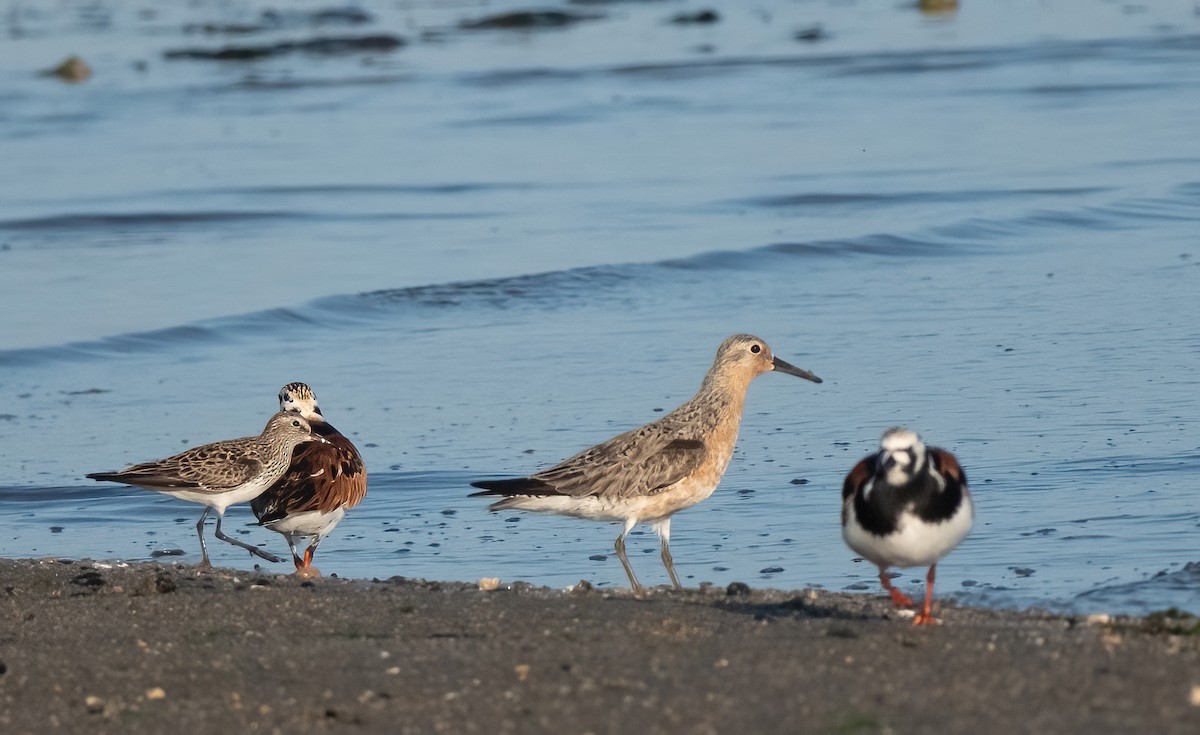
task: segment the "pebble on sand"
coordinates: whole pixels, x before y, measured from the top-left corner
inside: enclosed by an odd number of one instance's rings
[[[90,78],[92,71],[90,67],[82,58],[72,55],[57,66],[42,72],[42,76],[56,76],[63,81],[70,83],[80,83]]]
[[[478,583],[479,590],[484,591],[493,591],[498,589],[500,585],[500,578],[481,578]]]

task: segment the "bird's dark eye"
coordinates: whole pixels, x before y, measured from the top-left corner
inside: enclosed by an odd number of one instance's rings
[[[760,353],[762,348],[757,344],[755,344],[750,347],[750,351],[755,354],[756,354]]]
[[[300,422],[298,420],[294,420],[291,424],[295,427],[299,427],[300,426]]]

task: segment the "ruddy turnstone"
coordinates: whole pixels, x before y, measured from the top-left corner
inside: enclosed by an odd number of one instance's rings
[[[229,506],[251,500],[263,492],[287,470],[294,448],[306,442],[325,443],[324,439],[314,434],[308,421],[295,413],[280,412],[271,417],[260,435],[212,443],[192,448],[165,459],[134,465],[120,471],[87,474],[90,479],[123,483],[163,493],[184,500],[206,506],[196,526],[203,557],[201,566],[210,566],[203,530],[206,518],[213,509],[217,510],[216,537],[269,561],[280,562],[279,558],[251,545],[225,535],[221,528],[222,517]]]
[[[625,552],[625,537],[637,523],[649,523],[661,540],[661,558],[676,589],[683,588],[675,572],[669,545],[671,516],[702,501],[715,491],[731,459],[739,429],[747,387],[756,375],[775,370],[819,383],[822,379],[775,356],[764,340],[746,333],[729,337],[720,345],[714,362],[693,399],[654,422],[628,432],[583,451],[553,467],[524,478],[473,482],[473,486],[484,489],[472,496],[505,496],[490,506],[491,511],[514,509],[551,513],[593,520],[623,522],[623,529],[613,546],[635,592],[641,588]]]
[[[954,455],[943,449],[926,446],[915,432],[902,428],[891,428],[882,435],[879,451],[858,462],[845,479],[843,487],[842,528],[844,540],[850,548],[879,568],[879,580],[897,607],[911,608],[914,604],[909,597],[893,586],[887,572],[888,567],[929,566],[924,607],[914,620],[917,625],[934,623],[931,604],[937,562],[958,545],[971,529],[974,512],[965,474]]]
[[[286,385],[279,392],[280,410],[301,415],[311,424],[314,433],[324,438],[326,443],[301,445],[295,449],[289,468],[269,489],[252,501],[251,507],[260,524],[283,535],[287,540],[297,572],[300,576],[319,576],[320,572],[312,565],[313,556],[323,538],[331,532],[342,519],[346,511],[360,503],[367,493],[367,474],[361,457],[354,445],[325,419],[312,390],[304,383],[294,382]],[[312,538],[302,557],[297,550],[296,542],[303,537]]]

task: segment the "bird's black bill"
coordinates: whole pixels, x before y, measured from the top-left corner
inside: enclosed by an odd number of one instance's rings
[[[796,376],[819,384],[823,382],[821,378],[810,372],[799,368],[777,357],[773,357],[773,366],[774,370]]]

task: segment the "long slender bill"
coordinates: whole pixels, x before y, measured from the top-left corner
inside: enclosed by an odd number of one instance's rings
[[[821,378],[810,372],[797,367],[777,357],[773,357],[773,366],[774,370],[796,376],[819,384],[823,382]]]

